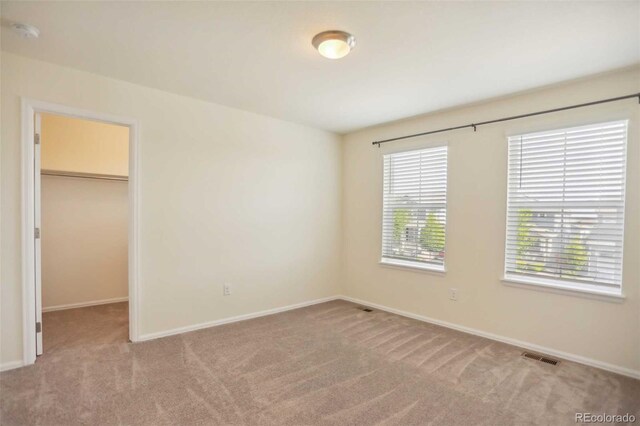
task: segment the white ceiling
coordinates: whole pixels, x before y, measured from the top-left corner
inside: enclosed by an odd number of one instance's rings
[[[640,62],[640,1],[629,2],[281,2],[1,2],[3,50],[144,85],[342,133],[367,126],[606,71]],[[357,37],[357,48],[345,59],[334,61],[321,57],[310,45],[314,33],[331,29],[347,30]],[[7,21],[31,23],[42,31],[39,40],[22,40],[6,28]]]

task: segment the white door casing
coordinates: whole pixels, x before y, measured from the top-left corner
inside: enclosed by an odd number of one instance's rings
[[[42,296],[41,292],[42,286],[42,279],[41,272],[42,268],[41,255],[41,239],[42,235],[41,218],[41,145],[42,141],[41,134],[41,117],[40,113],[35,113],[34,118],[34,221],[34,267],[35,289],[36,343],[36,355],[42,355],[43,351],[42,322]]]
[[[23,357],[23,365],[33,364],[36,360],[36,356],[42,353],[42,333],[36,332],[38,322],[42,322],[40,259],[40,240],[35,238],[36,228],[40,228],[40,146],[36,146],[35,139],[40,130],[40,113],[47,113],[125,126],[129,127],[129,214],[128,227],[129,339],[133,342],[139,341],[139,266],[139,172],[138,148],[139,126],[136,120],[29,99],[22,97],[22,249]]]

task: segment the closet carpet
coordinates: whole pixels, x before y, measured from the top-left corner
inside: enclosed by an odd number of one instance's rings
[[[0,374],[0,425],[216,425],[450,425],[575,424],[575,412],[634,414],[640,422],[640,381],[566,361],[554,366],[520,357],[522,351],[515,347],[379,311],[367,313],[348,302],[334,301],[288,312],[136,344],[127,343],[127,303],[123,303],[48,313],[44,315],[45,354],[33,365]]]

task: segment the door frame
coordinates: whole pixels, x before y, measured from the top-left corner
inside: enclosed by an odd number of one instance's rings
[[[23,346],[23,364],[27,365],[35,363],[36,357],[36,291],[35,272],[36,264],[34,239],[35,225],[35,142],[34,118],[36,113],[47,113],[125,126],[129,129],[128,245],[129,339],[133,342],[139,341],[139,287],[140,277],[139,236],[140,162],[138,153],[139,149],[139,127],[138,120],[69,107],[62,105],[21,97],[22,157],[22,283],[23,324],[22,328]]]

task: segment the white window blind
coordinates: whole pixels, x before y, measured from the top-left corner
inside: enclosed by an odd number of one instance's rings
[[[509,155],[507,225],[505,275],[544,285],[557,285],[581,290],[620,294],[621,290],[624,223],[625,163],[626,157],[627,121],[620,121],[511,137],[507,140]]]
[[[447,145],[431,148],[384,155],[384,179],[382,245],[382,262],[400,265],[422,267],[427,269],[444,270],[445,250],[447,169]]]

